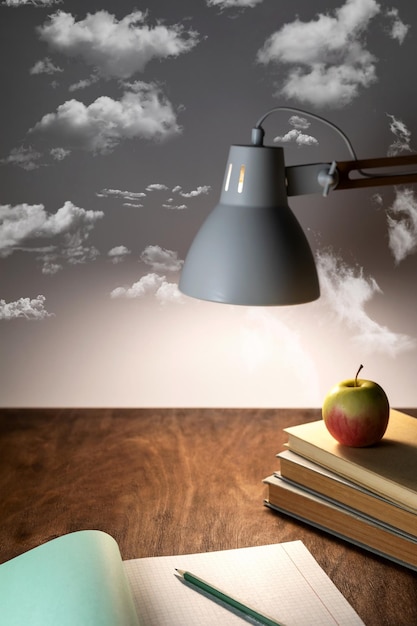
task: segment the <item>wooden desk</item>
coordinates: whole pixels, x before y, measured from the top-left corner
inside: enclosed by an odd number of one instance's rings
[[[417,574],[269,510],[263,506],[264,487],[261,480],[277,467],[275,456],[284,442],[283,427],[320,418],[319,410],[109,409],[2,409],[0,416],[0,563],[57,536],[81,529],[102,529],[118,540],[123,559],[233,548],[301,539],[368,626],[409,626],[417,623]],[[417,416],[417,411],[405,410]]]

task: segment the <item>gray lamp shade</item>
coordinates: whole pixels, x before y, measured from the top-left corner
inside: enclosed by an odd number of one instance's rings
[[[320,294],[317,273],[313,255],[306,237],[298,221],[288,206],[285,181],[285,167],[282,147],[231,146],[219,204],[209,215],[198,232],[185,259],[178,288],[185,294],[196,298],[223,303],[258,306],[299,304],[315,300]]]

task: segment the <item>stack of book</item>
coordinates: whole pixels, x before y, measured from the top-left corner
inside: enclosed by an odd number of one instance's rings
[[[399,411],[391,409],[388,428],[382,440],[376,445],[364,448],[353,448],[340,445],[328,432],[323,420],[302,424],[284,429],[288,437],[286,449],[277,455],[280,466],[278,471],[264,479],[267,489],[265,504],[271,508],[408,567],[417,571],[417,419]]]

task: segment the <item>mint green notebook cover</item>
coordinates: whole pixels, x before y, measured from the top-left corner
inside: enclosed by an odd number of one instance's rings
[[[125,573],[119,549],[114,539],[103,532],[86,530],[65,535],[31,550],[5,563],[0,566],[0,622],[8,626],[116,626],[139,626],[131,592]]]

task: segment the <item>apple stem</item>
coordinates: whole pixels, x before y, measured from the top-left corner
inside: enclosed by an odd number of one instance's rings
[[[358,376],[360,372],[363,367],[362,363],[361,365],[360,365],[355,377],[355,385],[353,386],[357,387],[358,385],[357,381],[358,377]]]

